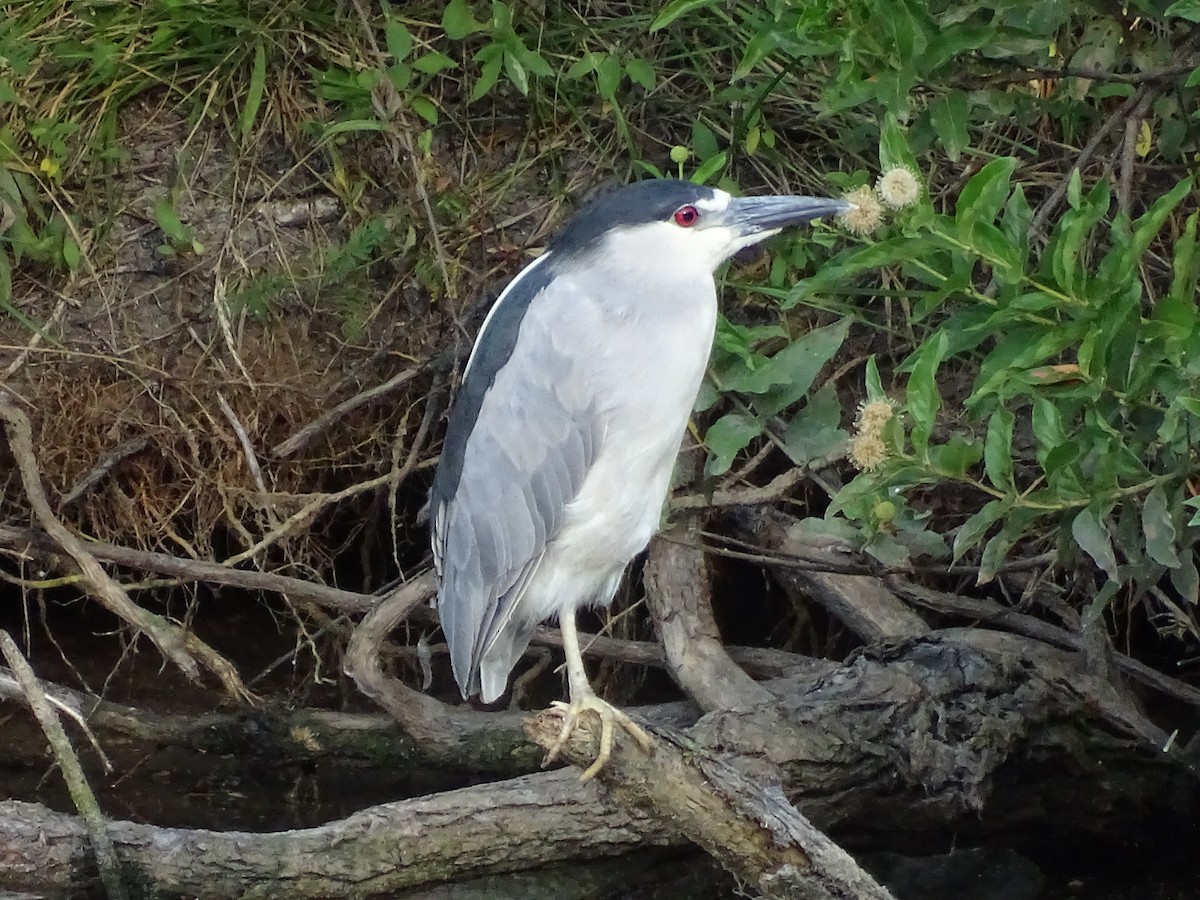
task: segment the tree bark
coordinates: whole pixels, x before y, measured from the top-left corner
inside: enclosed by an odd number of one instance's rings
[[[861,841],[952,828],[963,834],[994,833],[1051,820],[1060,828],[1109,833],[1136,828],[1146,816],[1196,810],[1199,783],[1187,764],[1141,737],[1108,684],[1078,671],[1070,654],[999,632],[951,630],[863,651],[829,674],[768,682],[774,702],[751,709],[709,713],[685,733],[698,771],[716,762],[767,791],[775,778],[783,795],[819,829]],[[318,828],[267,834],[179,830],[114,821],[109,830],[133,896],[366,897],[453,878],[526,869],[546,863],[618,855],[641,846],[685,843],[680,823],[646,813],[615,784],[580,784],[574,770],[538,774],[373,808]],[[75,818],[10,801],[0,805],[0,888],[51,891],[95,885],[84,830]],[[581,726],[567,751],[594,758],[593,734]],[[617,731],[616,759],[630,753],[626,736]],[[656,789],[670,791],[674,784],[661,780]]]

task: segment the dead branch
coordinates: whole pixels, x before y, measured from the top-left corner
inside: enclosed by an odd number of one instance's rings
[[[853,859],[795,810],[776,781],[767,783],[747,778],[721,756],[710,754],[680,733],[667,729],[655,729],[655,748],[649,752],[623,734],[619,750],[600,772],[600,779],[624,808],[648,810],[658,820],[671,822],[739,879],[756,887],[762,897],[816,900],[851,897],[861,900],[890,900],[891,895],[860,869]],[[593,761],[586,753],[599,745],[597,724],[588,719],[572,733],[564,753],[574,765],[586,767]],[[546,750],[555,745],[562,728],[563,711],[553,708],[527,722],[527,733]]]
[[[711,606],[710,584],[704,552],[699,545],[700,521],[693,513],[671,532],[654,538],[644,572],[646,599],[664,648],[668,669],[677,683],[705,710],[742,708],[769,702],[770,693],[757,683],[732,660],[722,644]]]
[[[186,896],[204,900],[225,900],[230,897],[292,898],[373,897],[444,880],[450,872],[459,877],[527,869],[575,858],[611,856],[646,845],[680,844],[682,840],[674,831],[642,814],[615,809],[593,789],[579,784],[573,770],[521,777],[504,782],[371,807],[342,820],[313,828],[263,834],[163,828],[129,822],[109,822],[108,828],[136,896]],[[0,888],[76,891],[93,877],[79,862],[87,857],[86,835],[77,819],[32,804],[0,801]]]
[[[772,574],[790,596],[814,600],[851,629],[859,638],[868,643],[888,639],[914,637],[928,632],[929,628],[923,619],[901,601],[876,576],[843,574],[832,571],[807,570],[793,567],[772,567]],[[797,533],[796,520],[768,508],[755,516],[752,527],[756,540],[769,552],[791,556],[803,554],[806,558],[826,557],[830,566],[846,562],[846,555],[813,546]]]
[[[179,626],[133,603],[119,584],[108,575],[80,540],[65,527],[52,512],[42,485],[33,444],[29,420],[11,401],[5,392],[0,391],[0,416],[5,422],[11,451],[16,461],[24,489],[34,515],[47,534],[70,558],[70,565],[81,573],[89,594],[139,633],[146,634],[160,651],[191,680],[199,680],[197,661],[219,679],[227,694],[239,700],[248,700],[250,696],[234,666],[209,646]]]
[[[353,411],[398,389],[432,366],[444,365],[439,356],[425,364],[410,368],[396,374],[386,381],[361,392],[341,402],[316,418],[287,439],[273,447],[270,452],[273,457],[280,458],[288,457],[307,446],[312,440]]]
[[[93,541],[86,547],[99,560],[137,570],[188,581],[235,587],[250,591],[267,591],[285,596],[296,602],[309,603],[345,614],[359,614],[370,610],[380,599],[376,596],[349,591],[274,573],[232,567],[213,562],[191,559]],[[726,648],[732,659],[748,671],[761,677],[780,677],[799,671],[829,665],[810,658],[774,649],[735,646]],[[638,642],[580,632],[584,655],[658,667],[665,665],[662,648],[656,642]],[[0,547],[25,555],[31,554],[56,560],[64,554],[45,533],[0,524]],[[421,597],[409,611],[407,619],[428,625],[436,625],[436,613],[426,604],[435,591],[432,571],[413,576],[406,584]],[[543,626],[536,630],[533,643],[561,648],[561,638],[557,629]]]
[[[890,578],[889,583],[895,592],[910,602],[938,613],[953,615],[1007,629],[1056,647],[1074,650],[1083,650],[1083,641],[1080,635],[1031,616],[1008,608],[992,600],[942,592],[921,586],[902,578]],[[1177,700],[1200,708],[1200,689],[1164,674],[1122,653],[1114,653],[1114,660],[1118,668],[1131,678]]]
[[[125,900],[129,896],[122,879],[115,849],[100,807],[62,725],[47,698],[41,690],[38,680],[13,639],[6,631],[0,629],[0,649],[22,691],[25,700],[46,737],[86,831],[91,850],[98,867],[102,884],[109,900]]]
[[[76,502],[98,484],[122,461],[143,451],[149,444],[149,438],[144,435],[121,442],[112,449],[83,476],[60,501],[59,508],[63,510]]]
[[[436,764],[487,772],[534,771],[541,756],[524,737],[519,713],[488,714],[463,707],[452,707],[384,674],[379,651],[390,632],[405,620],[413,608],[425,598],[422,586],[416,582],[411,583],[382,602],[358,624],[346,650],[345,670],[356,682],[361,691],[381,706]]]
[[[835,663],[772,648],[725,646],[725,650],[731,660],[747,672],[761,678],[777,678],[804,673],[814,673],[835,668]],[[655,667],[664,667],[666,663],[663,647],[657,642],[628,640],[580,632],[581,649],[585,656]],[[538,626],[532,640],[533,644],[562,648],[561,634],[557,628]]]
[[[377,599],[371,596],[276,574],[235,568],[217,563],[183,558],[161,553],[145,551],[94,541],[87,544],[88,552],[97,559],[117,565],[187,581],[203,582],[241,588],[252,591],[269,591],[345,613],[361,613],[370,609]],[[0,546],[22,553],[31,553],[56,560],[64,558],[63,548],[50,539],[48,535],[33,530],[0,525]],[[427,598],[433,594],[433,580],[430,574],[416,577],[423,583]],[[422,618],[423,612],[420,606],[413,611],[413,617]],[[432,621],[431,614],[423,620]]]
[[[1112,686],[1077,669],[1073,656],[1013,635],[976,629],[947,631],[864,651],[826,677],[771,681],[772,705],[745,710],[711,712],[688,730],[686,738],[707,755],[722,759],[754,784],[776,776],[784,794],[820,830],[857,838],[953,827],[965,836],[1019,828],[1052,815],[1060,828],[1110,833],[1139,827],[1143,816],[1196,810],[1200,782],[1180,760],[1145,741],[1106,697]],[[123,871],[137,873],[160,893],[210,898],[234,896],[365,897],[442,879],[449,873],[474,875],[620,853],[642,845],[680,842],[674,827],[646,815],[616,787],[581,785],[572,769],[375,807],[321,828],[262,835],[164,829],[126,823],[109,823]],[[83,887],[95,876],[77,868],[87,840],[77,820],[25,804],[0,803],[0,889]],[[619,732],[614,751],[622,761],[631,750]],[[587,743],[598,736],[581,727],[576,738]],[[640,717],[661,722],[656,712],[641,710]],[[142,882],[130,888],[153,893]],[[579,751],[594,757],[595,745]]]

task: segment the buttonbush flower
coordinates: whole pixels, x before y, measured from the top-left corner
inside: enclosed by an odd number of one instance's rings
[[[869,432],[860,432],[853,437],[850,442],[848,455],[854,466],[862,471],[871,471],[879,467],[888,458],[888,449],[882,438],[877,434]]]
[[[898,166],[889,169],[880,176],[876,184],[876,190],[883,204],[892,209],[898,210],[910,206],[918,200],[922,191],[921,183],[915,172],[907,166]]]
[[[856,433],[850,442],[848,453],[851,462],[862,471],[870,471],[879,467],[889,456],[888,448],[883,436],[883,430],[893,417],[896,403],[888,397],[884,399],[864,402],[859,405],[855,423]]]
[[[837,215],[843,226],[853,233],[862,236],[869,235],[880,226],[883,216],[883,207],[874,190],[868,185],[864,185],[846,194],[843,198],[856,206]]]

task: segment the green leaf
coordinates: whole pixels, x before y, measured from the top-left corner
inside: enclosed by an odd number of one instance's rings
[[[847,433],[839,427],[842,414],[842,409],[833,384],[825,384],[811,395],[803,408],[796,414],[788,425],[782,438],[785,451],[796,465],[804,465],[830,459],[842,450],[848,437]]]
[[[596,70],[600,62],[606,55],[595,51],[590,51],[585,53],[568,68],[565,77],[572,80],[576,80]]]
[[[692,129],[691,145],[699,159],[706,160],[716,155],[719,151],[719,144],[715,132],[698,119],[693,122]]]
[[[792,405],[809,391],[815,377],[841,347],[848,333],[850,318],[844,318],[832,324],[812,330],[795,340],[757,368],[747,372],[735,382],[726,386],[740,392],[763,395],[753,404],[761,415],[773,415]]]
[[[927,449],[927,457],[930,469],[943,477],[955,479],[964,479],[970,469],[982,459],[984,447],[978,440],[956,433],[944,444],[930,444]]]
[[[692,11],[715,5],[720,0],[671,0],[659,13],[651,24],[649,30],[652,33],[667,27],[680,17]]]
[[[1153,316],[1155,320],[1168,322],[1176,326],[1186,335],[1194,333],[1197,320],[1197,283],[1200,276],[1200,255],[1197,251],[1197,230],[1198,214],[1194,212],[1187,219],[1181,234],[1174,244],[1173,272],[1170,290],[1155,306]]]
[[[1156,485],[1148,494],[1142,507],[1142,524],[1147,554],[1154,561],[1169,568],[1178,568],[1181,563],[1175,547],[1177,536],[1169,503],[1163,485]]]
[[[1197,571],[1193,555],[1189,554],[1182,559],[1179,568],[1170,570],[1169,575],[1172,585],[1189,606],[1193,608],[1200,603],[1200,575]]]
[[[960,226],[976,222],[993,222],[1004,204],[1009,194],[1009,184],[1016,165],[1016,158],[1006,157],[989,162],[974,175],[960,193],[956,207],[956,220]]]
[[[614,55],[606,55],[597,65],[597,88],[601,97],[612,102],[616,100],[616,94],[623,76],[623,70],[619,59]]]
[[[913,423],[911,437],[914,448],[921,452],[926,448],[935,423],[937,413],[941,405],[941,399],[936,380],[936,373],[948,349],[948,338],[945,331],[939,330],[933,338],[927,340],[910,358],[910,374],[906,390],[906,407]]]
[[[953,90],[930,103],[929,112],[930,124],[941,142],[949,158],[954,162],[959,159],[963,150],[969,146],[970,140],[967,128],[970,106],[966,93],[960,90]]]
[[[898,167],[908,167],[914,172],[921,171],[911,150],[904,130],[894,114],[887,113],[880,135],[879,152],[880,170],[885,171]]]
[[[258,114],[264,94],[265,87],[266,65],[265,48],[262,41],[256,42],[250,80],[247,88],[245,101],[239,113],[239,121],[241,140],[245,141],[248,137]]]
[[[727,162],[728,154],[723,151],[710,157],[694,171],[690,179],[693,183],[700,184],[704,184],[716,174],[723,171]]]
[[[866,394],[868,402],[886,400],[887,395],[882,386],[881,379],[875,355],[871,354],[867,361],[865,373],[865,382]]]
[[[414,40],[411,34],[403,23],[389,16],[385,23],[385,40],[388,51],[394,63],[402,62],[412,50],[414,45]]]
[[[434,74],[457,66],[455,60],[446,54],[436,51],[432,51],[417,58],[412,64],[414,69],[425,74]]]
[[[1032,429],[1037,445],[1037,456],[1039,463],[1044,466],[1047,454],[1067,441],[1060,410],[1057,405],[1044,397],[1039,396],[1034,398],[1032,416]]]
[[[1194,22],[1200,22],[1200,0],[1178,0],[1166,9],[1164,15],[1169,16],[1179,17]]]
[[[1200,86],[1200,66],[1198,66],[1190,73],[1185,81],[1184,87],[1188,89]]]
[[[951,27],[943,28],[931,41],[927,50],[922,56],[927,71],[932,72],[952,60],[994,43],[997,29],[994,25],[968,25],[956,23]]]
[[[345,133],[366,132],[380,132],[385,130],[389,127],[387,123],[372,119],[352,119],[337,122],[324,129],[318,141],[318,145],[322,145],[337,136]]]
[[[1084,625],[1089,626],[1099,621],[1101,617],[1112,601],[1120,587],[1118,581],[1110,580],[1102,585],[1081,617]]]
[[[1018,246],[1011,242],[1002,230],[989,222],[979,221],[970,225],[968,234],[964,236],[980,256],[993,270],[1000,284],[1012,284],[1024,274],[1022,254]]]
[[[762,432],[762,424],[754,417],[740,413],[729,413],[717,420],[707,431],[704,442],[711,456],[706,466],[706,473],[711,476],[722,475],[729,470],[735,457],[741,451]]]
[[[510,81],[517,89],[522,96],[527,96],[529,92],[529,77],[527,71],[517,56],[507,50],[503,55],[503,66]]]
[[[876,532],[867,542],[863,548],[865,552],[876,559],[889,569],[907,569],[911,564],[909,548],[885,532]]]
[[[981,556],[980,569],[977,578],[977,585],[983,585],[989,583],[994,579],[1014,543],[1021,537],[1024,532],[1040,515],[1036,510],[1013,508],[1009,512],[1000,531],[986,542]]]
[[[165,196],[155,201],[154,208],[154,213],[157,224],[169,241],[173,243],[182,243],[188,240],[189,236],[188,231],[179,217],[170,199]]]
[[[652,91],[656,83],[656,74],[649,62],[640,58],[631,58],[625,64],[625,70],[630,79],[647,91]]]
[[[787,310],[808,297],[833,288],[842,288],[860,273],[873,269],[904,262],[928,252],[929,244],[928,239],[897,237],[861,247],[856,247],[842,253],[823,265],[810,277],[798,283],[793,292],[781,305]]]
[[[78,267],[81,260],[81,253],[78,245],[70,234],[66,233],[63,237],[62,250],[61,250],[64,263],[70,271],[75,271]]]
[[[1069,206],[1073,209],[1078,209],[1082,202],[1082,182],[1080,169],[1074,167],[1068,180],[1068,186],[1067,197]]]
[[[1119,581],[1118,569],[1109,529],[1095,508],[1089,505],[1080,511],[1073,520],[1071,527],[1072,535],[1081,549],[1090,556],[1099,568],[1107,574],[1111,581]]]
[[[443,13],[442,22],[442,28],[448,38],[455,41],[461,40],[480,28],[479,23],[474,19],[471,8],[467,0],[450,0]]]
[[[439,117],[438,108],[430,98],[422,95],[411,97],[410,104],[410,109],[431,125],[438,125]]]
[[[482,64],[479,74],[471,91],[470,100],[475,101],[481,99],[489,93],[498,81],[504,55],[500,53],[489,58]]]
[[[985,470],[988,478],[995,487],[1003,491],[1015,490],[1013,479],[1012,443],[1014,420],[1013,412],[1006,408],[999,408],[989,420],[984,447]]]
[[[515,52],[528,72],[535,77],[553,77],[555,72],[540,53],[521,45]]]
[[[986,504],[959,527],[954,539],[952,550],[952,557],[955,564],[966,553],[975,547],[982,539],[988,530],[1011,510],[1011,502],[994,499]]]

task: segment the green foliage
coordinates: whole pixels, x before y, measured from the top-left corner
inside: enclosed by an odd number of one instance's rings
[[[810,395],[810,389],[819,371],[839,351],[847,335],[849,320],[843,320],[789,340],[770,356],[756,349],[766,340],[791,337],[779,327],[739,328],[723,321],[719,329],[712,364],[712,380],[720,390],[736,394],[745,400],[738,411],[727,413],[711,425],[704,438],[711,455],[707,469],[708,475],[724,475],[737,455],[771,426],[785,451],[798,466],[829,458],[844,444],[845,434],[838,429],[840,411],[830,385]],[[774,418],[791,411],[781,427]],[[807,401],[797,410],[793,409],[800,400]]]
[[[295,302],[333,304],[351,336],[367,319],[370,265],[411,248],[414,232],[397,237],[360,204],[368,177],[347,161],[357,145],[409,134],[419,154],[459,143],[486,117],[520,121],[546,143],[552,170],[575,171],[583,158],[623,176],[643,170],[727,187],[765,179],[813,193],[860,188],[895,166],[929,174],[919,199],[851,241],[828,226],[775,242],[769,271],[746,278],[773,311],[745,310],[719,326],[711,383],[699,406],[713,410],[706,432],[710,477],[730,477],[748,452],[770,442],[797,465],[827,466],[851,440],[847,394],[900,404],[880,435],[888,455],[836,491],[821,527],[851,537],[889,566],[932,555],[976,563],[987,582],[1017,547],[1060,548],[1129,594],[1166,582],[1191,602],[1198,597],[1194,547],[1200,526],[1195,447],[1200,429],[1197,207],[1192,181],[1176,177],[1200,150],[1200,68],[1182,72],[1174,51],[1196,28],[1196,0],[1137,5],[1132,13],[1061,0],[950,3],[946,0],[670,0],[651,10],[620,5],[611,13],[564,4],[481,0],[366,6],[369,22],[339,5],[292,0],[170,0],[136,4],[26,0],[8,5],[0,36],[0,195],[7,226],[0,238],[0,308],[18,316],[11,303],[13,267],[34,264],[65,277],[80,266],[89,223],[63,199],[63,189],[105,173],[116,158],[117,117],[130,99],[157,90],[194,123],[217,116],[246,150],[271,128],[328,159],[332,184],[360,223],[345,241],[284,276],[262,275],[242,285],[234,299],[261,315]],[[1134,156],[1156,164],[1124,216],[1113,209],[1116,186],[1089,169],[1071,173],[1064,212],[1039,222],[1036,211],[1070,168],[1069,156],[1143,83],[1163,86],[1140,126]],[[818,377],[850,345],[875,349],[859,391]],[[202,252],[169,198],[153,210],[171,253]],[[468,219],[466,203],[434,188],[431,207],[449,223]],[[950,513],[928,501],[935,490],[966,498]],[[412,270],[432,284],[433,262],[421,257]],[[1115,77],[1050,76],[1063,67]],[[303,120],[289,121],[282,110],[306,110]],[[804,330],[814,308],[823,327]]]
[[[991,579],[1017,541],[1058,532],[1114,583],[1147,588],[1167,577],[1182,591],[1197,584],[1194,551],[1200,532],[1185,513],[1184,498],[1197,470],[1196,435],[1200,433],[1200,331],[1195,294],[1200,261],[1195,252],[1197,213],[1188,216],[1176,240],[1162,232],[1183,201],[1195,194],[1189,177],[1161,195],[1135,220],[1113,212],[1111,192],[1103,179],[1085,192],[1076,178],[1069,192],[1070,208],[1039,241],[1025,197],[1025,185],[1013,183],[1018,161],[1002,157],[982,167],[960,191],[953,216],[922,207],[896,216],[887,233],[836,254],[797,294],[862,280],[872,268],[890,267],[905,277],[913,324],[923,336],[898,371],[907,374],[903,406],[905,429],[889,433],[889,458],[877,468],[862,473],[835,498],[831,511],[858,523],[879,548],[869,512],[879,502],[899,503],[902,511],[930,485],[958,485],[980,498],[980,507],[957,528],[952,546],[955,560],[979,550],[981,583]],[[1161,254],[1167,254],[1170,279],[1152,275]],[[885,142],[895,154],[896,130],[891,127]]]
[[[385,260],[393,260],[409,252],[415,243],[415,232],[410,228],[400,228],[392,218],[373,215],[352,230],[345,241],[327,247],[308,261],[296,261],[287,274],[265,273],[248,279],[228,295],[228,304],[235,310],[244,310],[260,319],[287,314],[299,307],[319,306],[340,315],[342,335],[349,340],[359,339],[377,298],[378,290],[371,280],[371,266]]]

